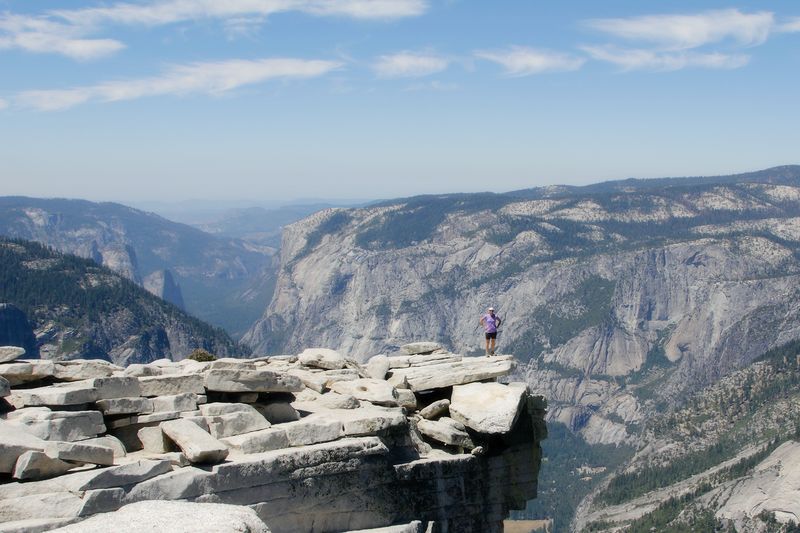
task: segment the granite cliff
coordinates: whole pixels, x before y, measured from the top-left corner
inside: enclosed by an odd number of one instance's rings
[[[0,530],[32,533],[42,531],[133,531],[136,526],[162,527],[171,520],[187,520],[187,531],[335,531],[372,530],[386,532],[500,532],[509,509],[522,508],[536,493],[542,441],[546,436],[544,398],[531,394],[526,384],[496,382],[511,371],[514,362],[509,356],[471,358],[450,353],[432,342],[403,346],[404,355],[373,357],[365,366],[330,349],[307,349],[297,355],[242,359],[160,361],[124,368],[100,361],[56,362],[24,359],[24,349],[0,348],[0,406]]]
[[[241,335],[258,316],[271,295],[273,281],[272,256],[275,250],[269,247],[252,245],[236,239],[212,235],[195,228],[167,220],[157,215],[114,203],[98,203],[81,200],[0,197],[0,235],[39,242],[63,252],[90,259],[141,285],[154,294],[217,326],[225,327],[233,335]]]
[[[387,202],[360,209],[327,209],[285,228],[276,289],[268,309],[243,339],[257,351],[269,353],[319,343],[349,352],[361,360],[422,338],[436,338],[467,354],[483,350],[476,320],[486,305],[495,305],[504,319],[499,345],[524,363],[517,374],[551,400],[550,418],[564,423],[593,443],[635,444],[637,427],[652,413],[746,365],[771,348],[800,337],[800,167],[780,167],[750,174],[707,178],[620,181],[584,187],[552,187],[496,194],[426,196]]]

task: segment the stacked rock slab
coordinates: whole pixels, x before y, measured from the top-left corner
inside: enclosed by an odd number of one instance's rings
[[[378,356],[364,366],[335,351],[317,348],[295,355],[204,362],[161,360],[125,368],[85,361],[58,362],[21,359],[25,353],[11,348],[1,350],[0,421],[0,531],[78,531],[83,520],[91,531],[112,530],[139,513],[152,513],[155,523],[193,511],[154,502],[180,501],[182,505],[197,505],[197,517],[219,504],[248,507],[242,517],[252,530],[280,532],[309,531],[333,532],[358,530],[499,532],[510,509],[522,509],[536,494],[540,455],[539,441],[546,437],[544,398],[531,395],[525,385],[496,382],[513,368],[512,357],[461,357],[432,342],[405,345],[400,355]]]

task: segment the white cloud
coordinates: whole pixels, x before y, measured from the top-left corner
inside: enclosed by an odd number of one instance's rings
[[[121,42],[111,39],[85,39],[83,29],[45,19],[24,16],[8,15],[4,17],[0,16],[0,49],[19,49],[36,53],[57,53],[78,60],[85,60],[94,59],[112,54],[125,47]]]
[[[0,99],[0,110],[6,109],[8,106],[8,102],[5,100],[1,98]]]
[[[586,47],[581,48],[594,59],[615,64],[625,71],[639,70],[672,71],[688,68],[733,69],[744,67],[750,61],[750,56],[739,54],[726,54],[714,52],[704,53],[685,51],[663,51],[643,49],[624,49],[608,46]]]
[[[761,44],[766,41],[775,24],[773,12],[744,13],[735,9],[710,11],[688,15],[654,15],[624,18],[598,19],[590,20],[586,22],[592,28],[621,38],[653,43],[666,49],[677,50],[689,49],[730,39],[743,46],[752,46]]]
[[[476,57],[497,63],[504,67],[508,76],[524,76],[548,72],[573,71],[580,69],[585,60],[582,58],[567,54],[518,46],[500,51],[478,51],[474,53]]]
[[[779,25],[778,30],[782,32],[791,33],[796,32],[800,32],[800,17],[796,17],[788,20]]]
[[[90,101],[112,102],[164,95],[183,95],[195,93],[219,95],[243,86],[260,83],[272,79],[311,78],[321,76],[341,67],[342,63],[320,60],[278,59],[234,60],[217,62],[197,63],[172,67],[161,76],[123,81],[112,81],[90,86],[66,89],[25,91],[18,95],[16,100],[19,105],[43,111],[63,110]]]
[[[0,49],[20,49],[32,52],[61,54],[76,59],[93,59],[111,54],[123,48],[123,43],[113,39],[88,38],[114,25],[133,25],[156,26],[202,19],[220,19],[229,33],[244,30],[252,30],[252,25],[276,13],[296,11],[316,16],[338,16],[359,19],[392,19],[422,15],[428,8],[428,0],[172,0],[156,0],[144,3],[118,3],[103,7],[53,10],[38,16],[0,14]]]
[[[409,52],[401,52],[396,54],[380,56],[373,67],[378,76],[385,78],[420,77],[426,76],[440,72],[446,69],[449,63],[447,59],[431,54],[424,54]]]

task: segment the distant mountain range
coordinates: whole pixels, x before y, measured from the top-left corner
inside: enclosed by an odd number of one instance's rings
[[[223,330],[211,327],[174,306],[151,294],[121,275],[88,259],[57,252],[38,243],[16,239],[0,239],[0,345],[12,344],[25,346],[29,356],[51,359],[96,358],[108,360],[118,364],[141,363],[163,358],[178,360],[199,348],[221,356],[244,356],[249,352],[234,342]]]
[[[193,227],[167,220],[157,215],[114,203],[97,203],[80,200],[44,199],[21,197],[0,197],[0,235],[36,241],[64,252],[91,259],[111,269],[206,321],[224,327],[234,335],[241,335],[261,313],[269,301],[274,284],[273,249],[222,236],[214,236]]]

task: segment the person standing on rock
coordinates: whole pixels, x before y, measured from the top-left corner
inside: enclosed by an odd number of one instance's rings
[[[486,355],[494,355],[495,351],[495,346],[498,329],[502,321],[498,315],[496,315],[493,307],[489,307],[486,314],[481,317],[479,323],[484,327],[486,344]]]

